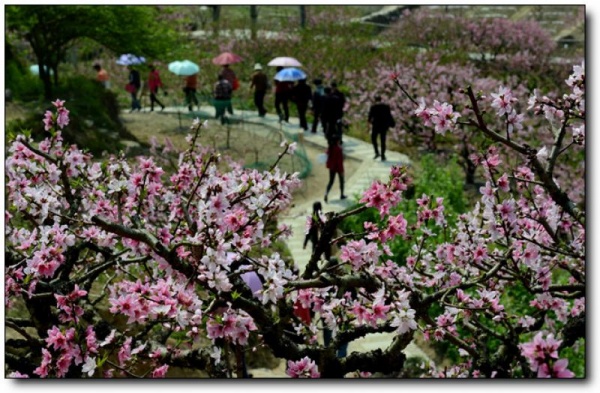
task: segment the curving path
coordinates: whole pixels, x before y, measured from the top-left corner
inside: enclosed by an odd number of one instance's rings
[[[342,146],[345,158],[360,161],[359,166],[355,172],[345,180],[345,189],[349,199],[343,200],[339,199],[339,191],[337,180],[330,194],[328,204],[321,199],[324,212],[332,211],[338,212],[352,205],[369,186],[375,180],[387,180],[392,165],[410,165],[410,160],[405,154],[388,150],[386,154],[387,161],[373,160],[373,148],[370,143],[348,136],[344,134]],[[322,150],[326,150],[327,144],[324,134],[320,131],[315,134],[303,131],[299,126],[298,118],[290,117],[289,122],[280,123],[276,114],[268,114],[262,118],[257,115],[256,111],[234,109],[234,115],[229,115],[232,119],[241,122],[233,127],[241,127],[245,124],[264,125],[268,127],[253,127],[251,131],[271,135],[277,130],[281,130],[298,142],[307,145],[311,145]],[[287,214],[281,217],[280,221],[290,226],[294,234],[288,242],[288,247],[293,258],[301,270],[310,258],[310,246],[305,251],[303,247],[306,219],[311,213],[313,200],[292,207]],[[351,342],[348,348],[349,352],[355,351],[364,352],[378,348],[385,349],[391,342],[392,334],[372,334]],[[429,356],[412,342],[404,351],[407,357],[416,357],[429,360]],[[193,112],[193,116],[204,118],[214,119],[215,109],[211,106],[200,106],[198,110]],[[264,370],[265,375],[259,370],[253,371],[255,377],[267,376],[272,377],[285,377],[285,370],[276,369],[274,376],[272,371]],[[186,108],[169,106],[165,108],[163,113],[179,113],[189,118],[189,113]],[[187,120],[182,122],[186,125],[191,122]],[[313,162],[313,166],[324,164]],[[310,180],[305,186],[310,188]]]

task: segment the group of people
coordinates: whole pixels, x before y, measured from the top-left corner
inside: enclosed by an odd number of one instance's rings
[[[131,108],[130,112],[136,111],[141,111],[140,95],[143,86],[141,77],[139,72],[134,66],[130,65],[127,67],[129,72],[128,77],[128,82],[125,87],[125,89],[131,96]],[[150,95],[150,103],[151,111],[154,111],[154,103],[158,104],[161,108],[162,111],[165,107],[160,101],[157,96],[159,88],[163,89],[165,95],[167,95],[158,71],[154,65],[149,65],[149,73],[147,79],[147,84]],[[107,72],[100,64],[97,63],[92,66],[96,72],[96,80],[106,88],[110,89],[110,78]]]
[[[327,156],[327,167],[330,171],[330,180],[324,198],[326,202],[336,174],[340,177],[341,199],[344,199],[343,155],[341,149],[343,130],[343,119],[346,102],[346,97],[338,88],[337,83],[333,82],[328,86],[324,86],[322,79],[313,79],[314,91],[304,78],[295,83],[275,80],[275,108],[281,122],[289,122],[289,101],[293,102],[297,108],[300,126],[304,131],[308,131],[309,127],[306,116],[308,109],[312,109],[314,119],[311,128],[311,133],[316,133],[320,122],[328,143]],[[368,122],[371,127],[371,137],[376,159],[385,160],[387,130],[395,125],[389,105],[383,102],[381,96],[376,95],[368,114]],[[226,63],[220,71],[212,92],[216,112],[215,117],[223,123],[225,119],[225,112],[233,114],[231,101],[233,92],[239,88],[239,81],[235,73]],[[256,62],[250,84],[254,94],[254,103],[261,118],[267,114],[264,102],[270,83],[260,64]],[[157,97],[160,88],[167,94],[159,73],[154,65],[149,65],[147,84],[150,95],[150,110],[153,111],[156,103],[162,110],[166,107]],[[130,65],[126,89],[131,95],[131,112],[141,110],[140,95],[142,84],[140,73],[135,67]],[[183,90],[189,111],[199,104],[196,94],[198,85],[197,74],[185,76]],[[94,64],[97,82],[110,89],[110,79],[108,73],[98,64]],[[277,67],[276,72],[282,71],[283,67]]]
[[[332,119],[327,126],[327,120],[323,122],[328,143],[326,165],[329,170],[329,180],[324,197],[324,201],[328,203],[328,195],[333,185],[337,173],[340,186],[340,199],[346,199],[344,192],[344,172],[342,142],[341,138],[342,134],[342,129],[337,127],[341,122],[341,117],[334,121]],[[369,109],[368,118],[368,122],[371,127],[371,139],[375,154],[374,159],[381,158],[382,161],[386,161],[386,142],[387,132],[391,127],[395,127],[396,123],[392,115],[390,106],[382,101],[382,97],[379,95],[374,96],[374,102]],[[324,97],[334,97],[332,92]]]
[[[329,87],[324,87],[321,79],[312,80],[315,87],[313,91],[306,79],[301,79],[296,82],[275,80],[274,79],[274,106],[280,122],[289,122],[289,102],[295,103],[297,109],[300,126],[304,131],[308,131],[309,127],[306,115],[309,108],[312,108],[314,119],[310,132],[316,133],[320,121],[326,137],[336,134],[341,137],[343,126],[342,120],[346,101],[345,95],[339,90],[336,83],[332,82]],[[260,117],[264,117],[267,112],[264,105],[264,100],[270,86],[268,79],[260,63],[254,65],[254,71],[250,83],[254,93],[254,102]],[[276,73],[281,71],[284,67],[276,67]]]
[[[314,120],[311,127],[311,133],[316,133],[320,122],[328,144],[326,166],[329,170],[329,179],[323,200],[328,203],[328,196],[337,175],[339,179],[340,199],[347,199],[344,190],[344,156],[342,148],[343,120],[346,98],[334,81],[328,86],[324,86],[322,79],[313,79],[314,91],[307,83],[305,78],[294,83],[275,80],[275,108],[281,122],[289,122],[289,101],[293,102],[297,108],[300,126],[305,131],[309,130],[306,116],[308,109],[312,109]],[[374,159],[380,158],[385,161],[387,131],[396,125],[389,105],[384,103],[381,96],[376,95],[368,113],[368,122],[371,128],[371,139],[375,153]],[[224,122],[225,112],[233,114],[231,100],[233,91],[239,88],[239,82],[235,73],[228,65],[223,65],[212,91],[217,118]],[[254,94],[254,103],[260,117],[264,117],[267,111],[264,105],[265,97],[270,87],[269,79],[263,71],[262,65],[256,62],[250,84]],[[322,203],[314,202],[310,225],[304,241],[304,249],[310,240],[314,251],[319,241],[324,222],[322,216]],[[141,110],[138,94],[142,86],[140,74],[134,67],[129,66],[129,77],[127,89],[131,94],[132,100],[131,111]],[[164,106],[157,98],[158,88],[164,88],[158,72],[154,66],[150,65],[148,79],[151,111],[156,103],[164,110]],[[185,94],[185,100],[189,110],[193,111],[193,105],[199,105],[196,95],[197,87],[197,74],[185,76],[183,90]],[[107,88],[110,87],[109,76],[98,63],[93,67],[97,72],[97,80]],[[298,307],[298,317],[309,324],[312,317],[309,310]],[[325,345],[330,345],[332,332],[324,327],[324,337]],[[338,357],[346,356],[348,343],[343,343],[338,350]],[[326,249],[324,255],[331,265],[337,259],[332,256],[331,249]],[[283,68],[278,66],[277,72]]]
[[[224,64],[217,77],[217,80],[213,87],[212,92],[213,103],[215,107],[215,118],[219,119],[223,125],[226,122],[225,113],[233,114],[233,109],[231,101],[233,92],[239,88],[239,81],[234,71],[230,68],[229,64]],[[185,83],[184,90],[189,111],[193,111],[193,105],[199,105],[196,94],[197,86],[197,74],[188,76],[184,79]]]

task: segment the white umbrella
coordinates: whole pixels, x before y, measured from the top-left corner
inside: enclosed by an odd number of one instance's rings
[[[266,65],[271,66],[293,67],[302,67],[302,64],[296,59],[292,57],[277,57],[273,59]]]
[[[176,61],[168,64],[168,70],[176,75],[185,76],[193,75],[201,71],[198,65],[188,60],[181,61]]]

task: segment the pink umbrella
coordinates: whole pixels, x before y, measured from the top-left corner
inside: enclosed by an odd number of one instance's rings
[[[271,66],[293,67],[302,67],[302,64],[296,59],[292,57],[277,57],[273,59],[266,65]]]
[[[237,63],[242,61],[243,59],[239,56],[230,52],[224,52],[212,59],[213,64],[218,65],[224,65]]]

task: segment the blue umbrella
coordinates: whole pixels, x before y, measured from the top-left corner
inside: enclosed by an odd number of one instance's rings
[[[278,81],[296,81],[308,78],[307,77],[306,74],[301,70],[297,68],[284,68],[276,74],[274,79]]]
[[[181,61],[176,61],[168,64],[168,70],[176,75],[185,76],[193,75],[201,71],[198,65],[188,60]]]
[[[141,56],[139,56],[132,54],[124,54],[120,56],[120,57],[116,62],[117,64],[122,65],[128,66],[131,65],[137,65],[141,64],[145,62],[145,58]]]

